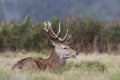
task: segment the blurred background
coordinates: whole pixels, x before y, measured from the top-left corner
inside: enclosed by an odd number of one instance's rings
[[[81,16],[90,15],[94,17],[92,18],[101,18],[109,21],[114,18],[120,17],[120,11],[119,9],[120,5],[120,0],[0,0],[0,20],[9,20],[13,19],[18,20],[23,20],[28,14],[32,19],[34,21],[44,21],[50,19],[52,19],[54,17],[59,17],[63,19],[65,19],[69,17],[70,16]]]
[[[101,52],[116,52],[116,54],[119,54],[120,50],[120,11],[119,6],[120,0],[0,0],[0,51],[4,51],[8,50],[17,51],[25,50],[30,51],[42,51],[45,49],[50,50],[51,48],[49,41],[51,38],[43,30],[44,25],[43,22],[49,20],[51,21],[52,25],[54,31],[57,32],[58,28],[58,23],[61,22],[62,28],[61,35],[62,37],[65,33],[67,27],[69,30],[69,32],[72,36],[72,37],[69,42],[67,42],[68,45],[74,49],[79,51],[82,52],[92,52],[96,51]]]

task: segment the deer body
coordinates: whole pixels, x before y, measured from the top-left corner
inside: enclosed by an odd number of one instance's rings
[[[66,46],[62,44],[58,44],[52,43],[56,46],[55,47],[51,53],[51,56],[47,59],[40,58],[34,59],[30,57],[26,58],[23,59],[19,61],[13,66],[12,70],[17,69],[26,70],[30,70],[37,69],[35,70],[48,69],[53,69],[63,67],[65,64],[67,59],[73,57],[77,56],[76,55],[76,51],[73,50],[67,46]],[[69,50],[71,51],[69,53],[68,49]],[[60,48],[61,49],[58,48],[59,46]],[[67,48],[68,50],[66,50]],[[65,51],[65,55],[64,53]],[[63,46],[60,46],[61,45]],[[59,51],[60,50],[62,51]]]
[[[29,70],[38,69],[38,67],[33,58],[29,57],[25,58],[17,62],[12,68],[12,70],[20,69],[21,70]]]
[[[40,58],[36,59],[30,58],[32,57],[25,58],[19,61],[14,65],[12,69],[14,70],[16,69],[27,70],[31,70],[35,69],[39,70],[44,69],[53,69],[63,67],[65,64],[67,59],[70,58],[74,57],[75,58],[77,54],[77,52],[69,47],[70,46],[65,45],[61,43],[55,42],[51,40],[52,41],[50,41],[54,48],[53,49],[51,53],[51,56],[47,59]],[[58,38],[59,40],[63,42],[66,38],[68,31],[68,29],[64,37],[63,38],[63,39],[58,37],[60,33],[60,29],[58,31],[56,35],[51,28],[51,27],[50,23],[48,27],[45,27],[45,31],[48,32],[49,30],[53,33],[50,35],[54,38]],[[60,24],[59,23],[59,28],[60,28]],[[45,26],[47,26],[46,23]]]
[[[52,51],[51,56],[47,59],[39,58],[34,61],[37,63],[39,69],[52,69],[59,68],[61,66],[60,61],[60,60],[59,56],[55,53],[53,52],[55,51]]]

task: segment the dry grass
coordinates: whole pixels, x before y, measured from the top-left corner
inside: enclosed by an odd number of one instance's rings
[[[42,57],[47,58],[48,56],[49,55],[44,55],[40,53],[32,53],[22,54],[20,53],[22,52],[18,53],[7,52],[3,54],[0,54],[0,80],[120,80],[120,55],[116,55],[102,54],[95,53],[87,55],[82,54],[78,55],[76,59],[69,59],[67,63],[63,69],[58,70],[54,70],[36,71],[25,71],[24,72],[18,71],[12,71],[11,69],[14,64],[19,60],[23,58],[31,56],[35,58],[38,57]]]

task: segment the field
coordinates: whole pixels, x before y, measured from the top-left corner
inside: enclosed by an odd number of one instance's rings
[[[18,52],[14,53],[10,52],[0,53],[0,80],[120,80],[120,55],[105,54],[101,54],[95,53],[87,55],[81,54],[78,55],[76,59],[69,59],[66,64],[64,68],[55,70],[35,71],[12,71],[11,69],[14,64],[19,60],[26,57],[30,56],[36,58],[41,57],[46,58],[50,55],[44,55],[40,53],[31,52],[26,54],[26,52],[24,53]]]

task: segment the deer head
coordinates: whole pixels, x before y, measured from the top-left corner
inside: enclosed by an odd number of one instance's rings
[[[45,27],[44,28],[45,31],[49,33],[51,37],[59,40],[61,42],[56,42],[52,40],[50,40],[51,43],[54,47],[55,53],[60,57],[60,61],[62,65],[64,65],[66,61],[66,59],[71,58],[75,58],[77,54],[77,52],[69,47],[69,46],[63,44],[63,42],[67,40],[68,36],[68,28],[67,30],[64,37],[62,38],[59,37],[61,30],[61,25],[59,21],[59,25],[58,28],[59,26],[58,31],[56,34],[53,30],[50,22],[48,21],[49,22],[44,22]]]

